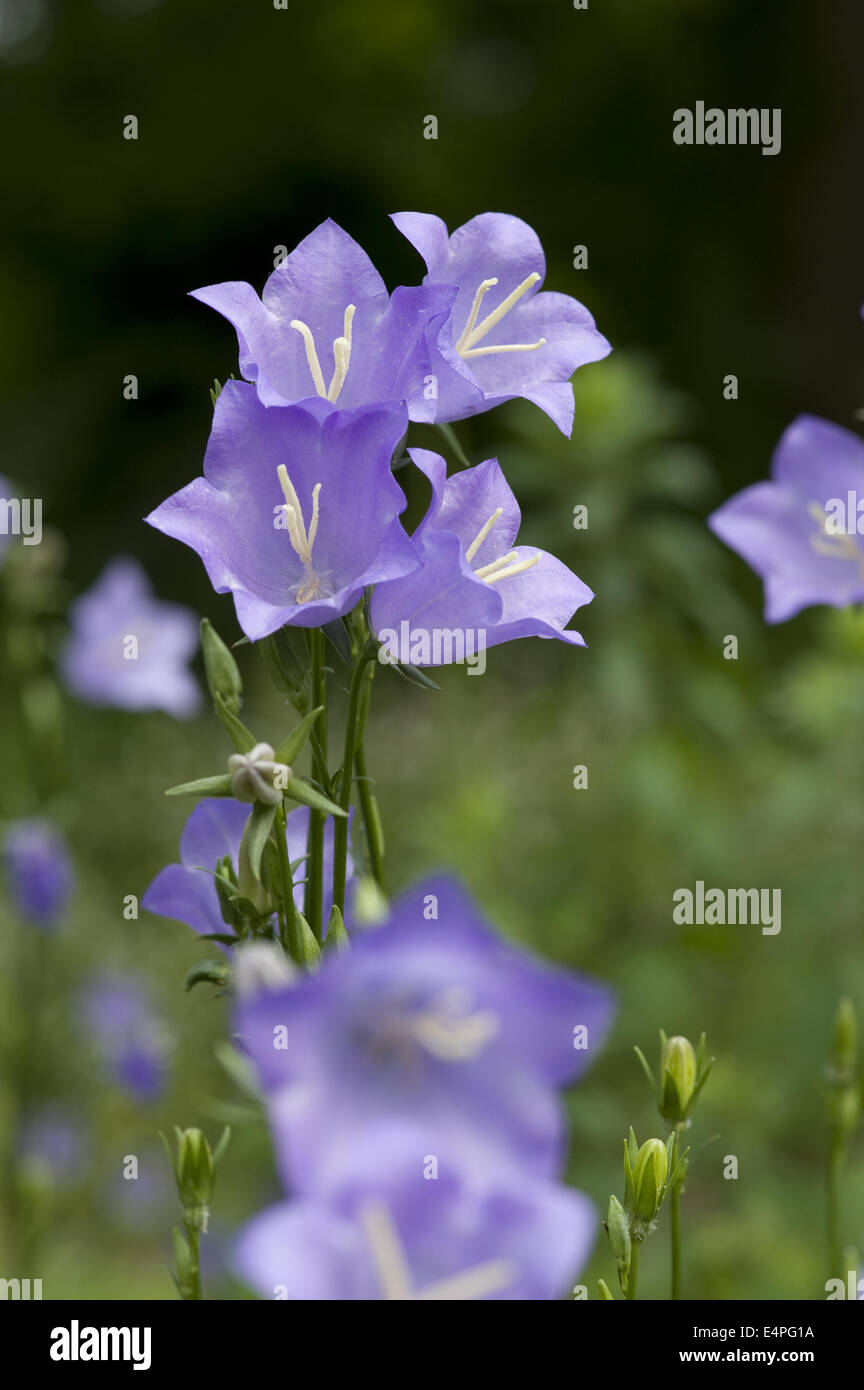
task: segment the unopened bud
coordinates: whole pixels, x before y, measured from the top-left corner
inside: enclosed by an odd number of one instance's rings
[[[641,1222],[650,1223],[655,1219],[663,1197],[668,1165],[666,1145],[659,1139],[649,1139],[639,1149],[632,1171],[633,1197],[633,1218]]]
[[[610,1195],[606,1226],[619,1274],[626,1273],[629,1269],[631,1257],[631,1240],[628,1219],[623,1207],[617,1197]]]
[[[242,703],[242,679],[236,662],[231,651],[217,633],[207,618],[201,621],[201,641],[208,687],[214,702],[219,695],[232,714],[238,714]]]
[[[245,803],[261,802],[267,805],[277,805],[282,802],[285,783],[291,775],[291,769],[284,764],[276,762],[273,747],[264,743],[258,743],[247,753],[235,753],[228,757],[228,769],[231,776],[232,795],[238,800]]]
[[[694,1050],[688,1039],[682,1036],[674,1036],[665,1041],[661,1051],[660,1064],[660,1093],[659,1108],[662,1116],[676,1125],[685,1119],[693,1096],[697,1077],[697,1066]]]

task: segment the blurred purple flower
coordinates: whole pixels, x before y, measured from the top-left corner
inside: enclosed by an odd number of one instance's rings
[[[784,433],[772,459],[772,481],[758,482],[732,497],[710,516],[707,524],[723,542],[738,553],[764,580],[766,622],[784,622],[806,607],[821,604],[842,607],[864,600],[864,443],[858,436],[834,424],[812,416],[800,416]]]
[[[116,558],[108,564],[92,588],[73,604],[70,611],[71,633],[61,655],[60,666],[66,685],[83,702],[101,706],[107,705],[135,711],[160,709],[180,719],[193,715],[201,705],[201,690],[186,665],[196,652],[199,640],[198,623],[193,613],[184,607],[155,599],[145,571],[131,558]]]
[[[603,985],[549,966],[501,941],[488,927],[460,886],[445,878],[428,881],[397,902],[385,926],[355,930],[350,951],[325,957],[319,971],[294,985],[260,993],[237,1003],[236,1030],[255,1065],[267,1095],[280,1170],[287,1189],[319,1193],[365,1127],[395,1119],[428,1135],[429,1150],[444,1165],[500,1166],[504,1154],[522,1171],[543,1179],[557,1172],[565,1141],[562,1117],[554,1090],[576,1079],[602,1043],[613,1013],[612,993]]]
[[[430,340],[435,339],[452,301],[454,292],[447,287],[399,287],[391,296],[362,247],[330,219],[311,232],[269,277],[260,300],[248,282],[227,282],[192,291],[192,296],[223,314],[237,330],[241,373],[254,384],[263,405],[285,405],[315,397],[343,409],[391,401],[407,401],[412,420],[431,420],[432,404],[424,398],[424,378],[430,370]]]
[[[402,578],[380,584],[373,594],[370,610],[373,626],[393,659],[418,665],[439,665],[452,659],[453,644],[436,652],[430,640],[427,657],[423,650],[423,639],[436,633],[472,633],[475,650],[526,636],[554,638],[585,646],[580,633],[564,627],[578,608],[592,600],[593,592],[559,560],[539,548],[513,545],[520,523],[520,511],[515,497],[495,458],[446,478],[446,462],[432,451],[413,449],[410,456],[432,483],[433,497],[426,515],[412,538],[424,562],[421,568]]]
[[[23,1119],[16,1139],[16,1152],[19,1163],[33,1174],[48,1178],[55,1184],[72,1184],[80,1178],[87,1160],[88,1144],[84,1128],[75,1115],[65,1106],[55,1101],[32,1109]]]
[[[12,823],[6,830],[3,846],[3,856],[9,889],[18,911],[25,920],[44,928],[55,928],[67,908],[75,883],[74,869],[65,840],[57,829],[47,821],[33,818]]]
[[[112,1079],[140,1100],[149,1101],[155,1099],[163,1089],[170,1041],[152,1009],[146,993],[136,979],[116,972],[102,971],[94,975],[82,994],[79,1003],[79,1016],[83,1028],[104,1062]]]
[[[335,411],[319,401],[267,410],[247,383],[228,382],[217,399],[204,467],[205,474],[166,500],[146,519],[152,526],[196,549],[217,592],[232,592],[240,625],[253,641],[287,624],[314,628],[348,613],[369,584],[408,573],[419,561],[398,519],[407,502],[389,467],[407,424],[404,407],[392,404],[352,411]]]
[[[400,1125],[381,1129],[360,1127],[350,1141],[341,1185],[326,1195],[277,1204],[254,1218],[240,1235],[234,1262],[241,1277],[264,1297],[294,1300],[550,1300],[562,1296],[590,1253],[598,1223],[596,1213],[582,1194],[525,1174],[453,1165],[434,1166],[434,1131],[411,1137]]]
[[[204,798],[198,802],[186,823],[180,839],[180,863],[171,864],[162,869],[145,892],[140,905],[154,914],[181,921],[200,934],[231,934],[231,928],[223,921],[213,872],[218,864],[227,856],[236,872],[242,832],[251,813],[251,806],[226,798]],[[294,897],[298,910],[303,908],[306,848],[309,817],[309,807],[299,807],[286,816],[286,840],[290,862],[303,861],[295,868]],[[330,910],[333,856],[333,821],[328,817],[324,832],[324,874],[325,896],[323,917],[326,923]]]
[[[424,285],[450,288],[456,292],[451,311],[437,338],[438,358],[431,371],[438,376],[436,421],[455,421],[489,409],[515,397],[524,397],[541,407],[568,437],[572,430],[575,403],[570,379],[578,367],[604,358],[612,349],[583,305],[568,295],[537,291],[545,276],[545,257],[538,236],[525,222],[509,214],[485,213],[473,218],[450,235],[442,219],[430,214],[405,212],[393,215],[394,223],[427,262]]]

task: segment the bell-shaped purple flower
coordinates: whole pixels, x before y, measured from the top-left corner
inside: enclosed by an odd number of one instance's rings
[[[56,928],[66,910],[75,884],[75,873],[67,845],[62,835],[50,822],[34,818],[11,823],[6,832],[3,845],[3,857],[9,889],[18,912],[28,922],[46,929]]]
[[[155,599],[144,570],[131,558],[116,558],[108,564],[95,584],[70,607],[71,632],[60,658],[61,673],[68,688],[85,703],[137,711],[161,709],[177,718],[191,717],[201,706],[201,691],[188,666],[199,644],[198,620],[187,608]]]
[[[456,290],[452,308],[437,338],[438,358],[432,369],[437,378],[437,422],[454,421],[482,412],[515,397],[524,397],[541,407],[568,437],[573,429],[574,399],[570,379],[578,367],[604,358],[612,347],[597,330],[591,314],[571,296],[539,290],[545,276],[545,257],[538,237],[531,227],[515,216],[498,213],[481,213],[449,235],[443,220],[431,214],[406,212],[393,215],[394,223],[424,258],[428,272],[423,284]]]
[[[265,408],[249,384],[229,381],[217,399],[203,475],[171,497],[146,518],[152,526],[196,549],[217,592],[232,592],[240,624],[247,636],[256,641],[284,625],[321,626],[349,612],[369,584],[408,573],[419,561],[398,519],[407,502],[390,469],[391,458],[408,425],[404,406],[392,404],[339,412],[318,401],[276,409]]]
[[[286,1188],[322,1192],[365,1126],[397,1120],[426,1134],[440,1165],[502,1163],[502,1154],[523,1170],[545,1178],[557,1172],[565,1136],[555,1089],[575,1079],[601,1046],[613,1012],[612,994],[603,985],[549,966],[499,940],[457,883],[445,878],[428,881],[396,903],[385,926],[355,930],[350,951],[325,957],[318,973],[295,984],[239,1001],[236,1031],[255,1064],[268,1097],[275,1144]]]
[[[227,857],[236,873],[241,837],[251,811],[250,806],[228,798],[204,798],[197,803],[182,832],[180,843],[180,863],[168,865],[159,872],[144,894],[140,905],[154,914],[183,922],[199,934],[232,935],[232,928],[223,921],[214,875],[217,866]],[[294,884],[295,905],[302,911],[304,891],[304,861],[308,834],[309,808],[301,805],[286,816],[286,839],[289,861],[296,866]],[[328,817],[324,832],[324,881],[325,887],[324,920],[329,916],[331,898],[326,896],[332,881],[333,849],[333,821]]]
[[[389,1126],[361,1126],[353,1137],[339,1186],[326,1195],[283,1203],[261,1213],[242,1231],[235,1255],[237,1272],[265,1298],[295,1300],[411,1300],[430,1301],[549,1300],[563,1296],[589,1254],[598,1225],[596,1214],[583,1194],[487,1163],[482,1169],[436,1159],[433,1133],[411,1134],[398,1122]]]
[[[153,1011],[146,993],[137,980],[115,971],[100,971],[89,981],[79,1000],[79,1013],[82,1026],[113,1080],[139,1100],[152,1101],[161,1093],[165,1081],[167,1056],[171,1042]]]
[[[269,277],[260,298],[247,282],[227,282],[192,291],[193,297],[222,313],[237,330],[241,374],[253,383],[264,405],[292,404],[315,396],[327,405],[346,409],[388,401],[406,401],[413,420],[434,420],[433,407],[424,392],[434,341],[453,300],[453,291],[447,286],[399,288],[391,295],[363,249],[331,219],[309,234]]]
[[[822,604],[843,608],[864,598],[864,442],[852,432],[817,417],[800,416],[785,431],[772,459],[772,480],[758,483],[733,496],[709,517],[708,525],[721,540],[743,557],[764,581],[766,622],[784,622],[805,607]]]
[[[521,520],[517,501],[495,459],[446,477],[446,462],[434,452],[414,448],[410,456],[432,483],[433,497],[426,515],[412,538],[422,558],[423,566],[405,577],[378,585],[369,606],[372,622],[382,646],[382,659],[422,666],[442,665],[503,642],[530,636],[558,639],[585,646],[583,636],[565,626],[578,608],[592,600],[593,592],[558,559],[537,547],[514,544]]]

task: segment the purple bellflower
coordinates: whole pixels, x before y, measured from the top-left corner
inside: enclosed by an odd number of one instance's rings
[[[253,1219],[241,1234],[235,1254],[237,1273],[264,1297],[294,1300],[548,1300],[562,1296],[590,1253],[598,1223],[590,1203],[582,1194],[534,1177],[484,1167],[481,1177],[467,1165],[441,1164],[397,1124],[389,1127],[361,1126],[352,1138],[341,1184],[329,1194],[278,1204]],[[422,1138],[434,1150],[434,1134],[427,1132]]]
[[[369,614],[388,661],[398,660],[420,666],[447,664],[461,648],[435,640],[436,636],[462,634],[464,646],[476,650],[525,636],[556,638],[578,645],[586,645],[579,632],[564,627],[578,608],[592,600],[593,592],[557,558],[535,547],[513,545],[521,522],[518,503],[495,459],[446,477],[446,462],[434,452],[414,448],[410,456],[432,483],[433,497],[426,515],[412,538],[422,558],[423,566],[407,576],[378,585],[373,595]]]
[[[568,437],[572,430],[575,403],[570,379],[578,367],[604,358],[612,348],[599,332],[590,313],[571,296],[538,290],[545,276],[545,256],[536,232],[516,216],[487,212],[470,220],[450,235],[442,219],[430,214],[407,212],[392,215],[395,225],[419,252],[427,264],[426,286],[449,287],[456,292],[452,308],[437,337],[438,359],[432,370],[437,376],[437,422],[454,421],[482,412],[517,396],[538,404]]]
[[[864,440],[836,424],[811,416],[800,416],[784,433],[772,459],[772,479],[750,486],[727,501],[709,517],[708,524],[716,535],[740,555],[763,578],[766,622],[779,624],[806,607],[822,604],[843,608],[864,598]]]
[[[327,406],[346,409],[388,401],[407,401],[412,420],[434,420],[434,405],[424,395],[424,379],[429,375],[433,342],[449,310],[454,291],[446,286],[399,288],[391,295],[363,249],[331,219],[312,231],[271,274],[260,298],[246,282],[227,282],[192,291],[193,297],[219,311],[237,330],[242,375],[254,384],[263,405],[293,404],[315,396]]]
[[[110,562],[94,585],[70,609],[71,632],[60,658],[61,671],[67,687],[85,703],[137,711],[161,709],[177,718],[191,717],[201,706],[201,692],[187,665],[196,652],[200,638],[196,616],[184,607],[155,599],[145,572],[133,559],[119,558]]]
[[[21,916],[28,922],[47,929],[56,927],[67,908],[74,886],[75,876],[71,858],[65,841],[57,829],[47,821],[35,818],[11,823],[6,832],[3,845],[3,856],[10,893]]]
[[[385,926],[355,930],[350,951],[326,956],[318,972],[289,986],[240,999],[236,1029],[257,1070],[269,1104],[277,1156],[287,1189],[318,1194],[328,1186],[331,1172],[367,1125],[396,1119],[424,1134],[442,1164],[472,1162],[480,1169],[507,1154],[524,1171],[546,1179],[557,1171],[565,1135],[555,1090],[577,1078],[602,1042],[614,1009],[610,992],[600,984],[553,968],[500,941],[456,882],[444,878],[429,881],[396,903]]]
[[[152,526],[196,549],[217,592],[232,592],[240,625],[253,641],[287,625],[310,627],[323,625],[349,612],[369,584],[406,574],[420,562],[398,519],[407,502],[390,469],[391,458],[408,425],[404,407],[393,404],[339,412],[318,401],[271,410],[262,405],[250,384],[229,381],[217,399],[203,475],[165,501],[147,519]]]
[[[152,1101],[162,1092],[165,1079],[167,1054],[171,1043],[152,1010],[145,992],[134,978],[111,971],[101,971],[92,978],[83,992],[79,1004],[81,1024],[104,1063],[111,1078],[140,1101]]]
[[[180,839],[180,862],[162,868],[145,893],[140,904],[149,912],[183,922],[199,934],[231,934],[231,928],[223,921],[213,870],[227,856],[236,872],[242,833],[251,813],[250,805],[226,798],[206,798],[199,801],[187,821]],[[286,816],[286,840],[290,863],[301,861],[295,869],[294,896],[297,908],[302,912],[309,813],[309,808],[301,805]],[[325,895],[323,916],[326,923],[332,900],[327,894],[333,871],[333,821],[328,817],[324,832],[324,873]]]

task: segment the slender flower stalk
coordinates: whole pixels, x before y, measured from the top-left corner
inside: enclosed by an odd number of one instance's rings
[[[347,813],[350,806],[354,767],[361,708],[367,665],[375,657],[376,647],[373,642],[367,641],[356,660],[352,677],[345,731],[345,740],[338,803],[346,813],[345,817],[338,820],[334,827],[334,858],[333,903],[343,914],[345,906],[345,890],[348,837],[348,822]]]
[[[829,1279],[845,1278],[843,1244],[840,1232],[840,1177],[847,1155],[850,1140],[859,1122],[861,1110],[860,1078],[858,1070],[857,1016],[851,1000],[844,998],[839,1002],[835,1017],[832,1044],[826,1079],[829,1139],[826,1160],[826,1238]]]
[[[369,661],[364,670],[365,679],[362,686],[355,753],[355,771],[370,872],[373,879],[382,893],[386,892],[384,876],[384,837],[377,800],[372,789],[372,782],[367,770],[364,741],[364,734],[370,706],[375,663]]]
[[[326,796],[328,790],[326,680],[324,665],[324,638],[320,629],[309,629],[308,640],[311,664],[311,698],[313,708],[324,707],[310,741],[312,749],[312,776]],[[324,832],[325,814],[314,809],[310,812],[308,846],[307,878],[304,914],[316,939],[322,941],[323,866]]]

